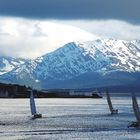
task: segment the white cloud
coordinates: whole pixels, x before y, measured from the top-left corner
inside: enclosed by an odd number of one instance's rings
[[[74,41],[82,41],[93,40],[99,37],[102,38],[109,38],[122,39],[127,40],[140,39],[140,26],[133,25],[122,21],[110,20],[105,21],[101,20],[96,21],[88,20],[67,20],[69,21],[61,20],[32,20],[20,18],[15,18],[1,17],[0,20],[0,55],[15,56],[19,57],[34,58],[42,55],[46,53],[54,50],[60,47],[69,42]]]
[[[129,40],[140,39],[140,25],[134,25],[123,21],[117,20],[72,20],[70,21],[56,21],[56,22],[65,24],[70,25],[77,27],[78,27],[89,32],[102,38],[112,38],[116,39]]]
[[[3,55],[22,57],[34,58],[46,53],[54,50],[59,47],[60,47],[68,42],[75,41],[83,41],[95,39],[97,38],[93,35],[85,31],[75,27],[55,23],[42,20],[43,21],[36,20],[32,20],[17,18],[0,18],[0,54]]]

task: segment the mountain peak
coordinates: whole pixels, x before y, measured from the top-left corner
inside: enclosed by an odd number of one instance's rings
[[[140,61],[139,63],[140,57],[140,44],[138,40],[134,41],[125,41],[121,40],[105,39],[101,40],[97,40],[84,42],[73,42],[69,43],[58,49],[52,52],[42,56],[36,59],[24,64],[13,71],[10,72],[0,77],[5,80],[10,78],[11,77],[15,77],[11,80],[12,82],[15,78],[18,83],[19,81],[25,84],[26,84],[25,81],[31,81],[32,85],[33,84],[37,83],[35,81],[36,79],[40,81],[41,86],[45,87],[46,86],[52,84],[59,84],[55,82],[58,81],[61,83],[63,81],[71,81],[71,80],[76,78],[77,77],[82,77],[82,75],[86,75],[90,75],[91,78],[93,74],[93,80],[95,76],[97,81],[102,81],[103,78],[107,76],[114,74],[112,73],[135,73],[140,72]],[[130,77],[128,75],[125,77]],[[85,78],[87,80],[86,76],[84,76]],[[85,82],[88,83],[88,81]]]

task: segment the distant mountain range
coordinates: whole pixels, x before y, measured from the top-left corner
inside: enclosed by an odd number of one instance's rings
[[[26,60],[24,59],[18,58],[14,58],[8,57],[0,56],[0,75],[2,75],[11,71],[15,68],[19,67],[20,65],[25,63]]]
[[[37,87],[46,88],[71,88],[98,87],[120,85],[138,85],[140,78],[140,40],[128,41],[108,39],[103,39],[101,40],[97,40],[86,42],[72,42],[67,44],[53,52],[47,54],[37,58],[33,60],[26,60],[14,58],[10,58],[0,57],[0,81],[4,82],[8,82],[15,83]]]

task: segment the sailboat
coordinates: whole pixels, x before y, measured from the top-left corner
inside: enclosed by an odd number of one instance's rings
[[[31,114],[33,115],[32,119],[41,118],[42,118],[42,114],[37,114],[35,102],[34,97],[33,91],[31,89],[30,92],[30,104]]]
[[[139,127],[140,125],[140,112],[139,108],[136,97],[134,93],[132,93],[132,105],[135,116],[137,121],[136,122],[132,122],[128,125],[128,129],[130,127]]]
[[[118,113],[118,109],[114,109],[111,101],[110,95],[108,91],[108,89],[106,92],[107,100],[111,114],[111,115],[116,114]]]

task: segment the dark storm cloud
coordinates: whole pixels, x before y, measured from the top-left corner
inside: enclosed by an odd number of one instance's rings
[[[0,0],[0,15],[7,16],[15,16],[31,18],[42,18],[47,19],[45,18],[56,19],[118,19],[125,20],[133,22],[139,22],[140,16],[140,0]]]

